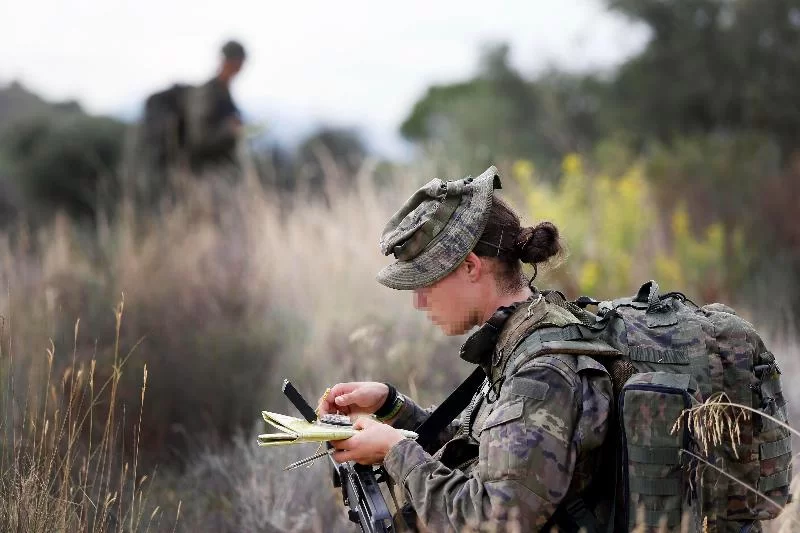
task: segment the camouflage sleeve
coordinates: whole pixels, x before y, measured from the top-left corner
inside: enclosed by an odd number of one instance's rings
[[[434,406],[427,409],[422,408],[407,396],[403,394],[404,403],[397,415],[391,422],[392,426],[399,429],[413,430],[426,419],[434,409]],[[439,435],[432,447],[434,449],[440,447],[454,436],[460,425],[460,420],[456,419],[447,426]]]
[[[609,380],[606,375],[597,395],[589,400],[597,405],[586,405],[582,381],[596,379],[591,376],[581,377],[574,370],[536,359],[523,365],[503,386],[496,407],[480,429],[478,467],[468,472],[448,468],[434,459],[412,440],[405,440],[392,447],[384,461],[388,473],[401,486],[423,524],[432,531],[458,531],[490,524],[502,530],[537,531],[545,524],[570,487],[584,432],[596,433],[590,440],[601,442],[607,429]]]

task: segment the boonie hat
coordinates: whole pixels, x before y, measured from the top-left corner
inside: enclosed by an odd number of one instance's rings
[[[395,213],[384,228],[380,241],[381,252],[385,255],[393,254],[397,260],[384,268],[377,274],[377,281],[385,286],[396,289],[409,290],[425,287],[443,278],[454,270],[466,257],[476,244],[485,228],[491,206],[494,189],[502,188],[496,167],[491,166],[479,176],[447,181],[435,178],[414,193],[399,211]]]

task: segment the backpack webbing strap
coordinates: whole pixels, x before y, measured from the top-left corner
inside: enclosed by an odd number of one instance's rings
[[[627,450],[628,459],[637,463],[667,465],[677,465],[681,463],[680,458],[680,448],[674,447],[655,447],[628,445]]]
[[[542,329],[539,336],[541,342],[580,340],[585,338],[583,331],[585,328],[578,324],[570,324],[562,327]]]
[[[772,459],[791,452],[791,436],[789,436],[777,441],[761,443],[759,447],[761,460]]]
[[[758,491],[764,493],[780,487],[788,486],[790,481],[790,468],[769,476],[758,478],[757,487]]]
[[[481,367],[477,367],[464,382],[459,385],[415,430],[418,435],[416,442],[426,450],[434,441],[440,432],[461,412],[468,406],[472,398],[476,394],[487,376]]]
[[[650,478],[638,477],[631,477],[628,482],[629,492],[638,494],[659,496],[680,495],[681,491],[681,483],[680,479],[674,478]]]
[[[680,509],[674,510],[661,510],[643,509],[637,518],[636,525],[639,526],[643,525],[653,527],[661,527],[666,518],[666,525],[668,528],[672,528],[678,525],[681,521],[682,513]]]
[[[646,496],[655,496],[660,497],[671,496],[675,497],[672,502],[662,500],[660,509],[649,508],[629,509],[629,528],[643,525],[653,527],[660,527],[665,519],[668,528],[673,528],[680,523],[682,515],[680,504],[681,488],[681,480],[677,478],[651,478],[635,476],[628,479],[629,496],[634,493]],[[652,461],[658,463],[665,464],[660,461]]]

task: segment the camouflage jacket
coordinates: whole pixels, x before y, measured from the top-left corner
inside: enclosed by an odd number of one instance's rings
[[[490,389],[488,380],[461,418],[439,436],[443,446],[432,456],[412,440],[404,440],[391,448],[384,461],[385,468],[416,512],[420,529],[434,531],[483,530],[488,523],[497,530],[539,531],[565,497],[582,492],[591,480],[599,460],[599,450],[608,430],[612,384],[606,369],[591,357],[564,353],[537,354],[540,343],[530,334],[509,354],[497,349],[484,368],[499,386]],[[534,304],[538,320],[536,327],[560,327],[577,321],[574,317],[559,307],[541,300]],[[407,399],[406,403],[392,424],[396,427],[413,428],[430,413]],[[530,312],[523,306],[514,313],[503,328],[498,345],[520,321],[520,313]]]

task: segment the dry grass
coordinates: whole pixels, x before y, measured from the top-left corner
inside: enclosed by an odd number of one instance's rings
[[[3,340],[15,357],[4,356],[3,398],[16,407],[2,427],[17,451],[6,459],[3,493],[10,525],[34,515],[37,524],[63,524],[66,531],[91,530],[142,529],[171,530],[179,505],[185,529],[198,528],[221,502],[201,495],[198,484],[181,482],[202,470],[207,480],[223,474],[209,463],[238,463],[250,441],[241,438],[233,449],[225,444],[241,427],[251,428],[265,406],[289,411],[279,391],[283,376],[291,377],[310,398],[332,381],[373,376],[404,384],[432,401],[461,376],[428,371],[446,351],[450,355],[458,342],[436,340],[436,333],[411,306],[406,294],[377,289],[372,279],[384,261],[365,242],[374,243],[389,212],[387,197],[408,192],[379,191],[367,184],[345,194],[331,195],[328,205],[294,200],[290,211],[278,199],[251,182],[234,186],[215,183],[197,184],[177,202],[143,216],[124,205],[119,218],[89,235],[62,216],[34,234],[21,230],[0,240],[4,259],[0,271],[6,290],[0,293],[0,308],[5,328]],[[229,525],[232,532],[260,521],[285,506],[279,497],[308,502],[310,498],[286,490],[288,480],[271,475],[270,455],[253,447],[247,468],[224,468],[236,490],[248,483],[276,496],[272,507],[238,492],[229,497],[243,509]],[[327,489],[328,477],[305,471],[294,474],[292,488]],[[54,466],[27,443],[38,443],[46,423]],[[114,295],[125,294],[125,323],[121,327],[110,307]],[[107,383],[102,401],[87,399],[80,387]],[[330,512],[320,523],[333,523],[342,510],[338,502],[327,496]],[[149,504],[141,488],[142,476],[156,488]],[[146,403],[141,411],[143,371],[148,370]],[[135,346],[122,371],[118,353]],[[63,471],[78,472],[75,483],[66,483]],[[303,531],[305,526],[287,522],[280,527]],[[19,519],[12,511],[17,508],[32,510]],[[74,413],[91,406],[77,423]],[[166,464],[154,478],[152,469],[159,463]],[[166,467],[178,459],[183,471]],[[40,355],[52,344],[49,361]],[[60,490],[52,500],[46,488]],[[54,434],[57,422],[68,429]],[[51,502],[64,500],[58,512]],[[20,430],[34,433],[20,440]]]
[[[160,513],[156,510],[146,517],[142,511],[147,504],[147,475],[140,473],[136,440],[126,443],[119,435],[120,419],[139,415],[136,435],[141,427],[141,410],[144,404],[147,376],[146,367],[140,381],[140,400],[138,406],[120,406],[117,400],[121,373],[130,354],[121,357],[118,342],[110,378],[99,380],[95,359],[87,366],[76,360],[79,323],[76,323],[72,365],[60,373],[54,373],[55,345],[51,343],[46,352],[46,380],[41,384],[28,383],[23,403],[16,402],[15,379],[16,356],[10,336],[5,338],[2,356],[4,374],[8,379],[4,382],[2,431],[2,480],[0,484],[0,530],[34,532],[69,531],[113,532],[147,530]],[[114,313],[118,331],[122,321],[123,305],[121,301]],[[126,444],[133,449],[132,462],[124,461]]]

